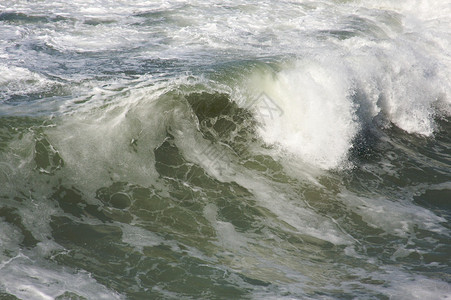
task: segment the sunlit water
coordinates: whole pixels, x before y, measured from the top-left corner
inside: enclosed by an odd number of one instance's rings
[[[451,162],[451,4],[447,1],[204,1],[36,1],[3,0],[0,4],[0,299],[442,299],[451,298],[450,272]]]

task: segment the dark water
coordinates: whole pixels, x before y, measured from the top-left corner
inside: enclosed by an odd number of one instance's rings
[[[0,4],[0,299],[446,299],[450,297],[451,146],[449,29],[451,9],[445,2],[416,3],[350,1],[206,2],[174,2],[43,1],[36,3],[9,0]]]

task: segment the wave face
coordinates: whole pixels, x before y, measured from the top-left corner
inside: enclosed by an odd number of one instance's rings
[[[444,299],[451,297],[450,273],[451,125],[451,6],[445,1],[258,1],[109,1],[105,0],[41,1],[3,0],[0,9],[0,298],[10,299],[339,299],[343,298]]]

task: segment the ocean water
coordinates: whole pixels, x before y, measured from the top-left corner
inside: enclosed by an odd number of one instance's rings
[[[445,0],[237,1],[217,1],[1,0],[0,9],[0,299],[451,299],[451,3]]]

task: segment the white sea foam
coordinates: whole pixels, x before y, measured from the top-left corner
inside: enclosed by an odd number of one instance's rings
[[[358,213],[367,224],[372,227],[381,229],[388,233],[402,237],[407,237],[413,234],[416,228],[419,228],[433,232],[449,235],[448,230],[440,224],[447,221],[444,218],[436,215],[429,210],[415,205],[407,201],[406,202],[396,199],[374,198],[376,197],[368,198],[352,194],[348,192],[344,192],[339,195],[341,200],[349,207]]]
[[[0,64],[0,104],[2,99],[7,99],[11,96],[19,95],[20,96],[25,95],[30,93],[34,93],[43,92],[49,89],[54,83],[43,76],[37,73],[31,71],[25,68],[19,67],[9,66]]]
[[[54,265],[50,266],[43,265],[20,252],[18,255],[0,264],[0,279],[1,277],[0,287],[7,292],[21,299],[52,299],[63,294],[65,292],[71,292],[88,299],[123,299],[118,293],[109,290],[102,285],[98,283],[86,272],[82,271],[78,272],[71,270],[62,268],[58,268]]]
[[[435,118],[449,115],[451,103],[449,96],[451,90],[450,75],[447,71],[446,60],[436,57],[431,58],[429,54],[433,50],[427,44],[419,43],[414,44],[407,37],[401,36],[390,42],[386,40],[377,43],[362,37],[354,37],[340,43],[340,50],[331,48],[321,49],[321,54],[310,55],[281,66],[281,71],[263,73],[259,70],[245,83],[246,89],[249,85],[254,91],[266,93],[281,110],[281,114],[273,114],[265,119],[259,133],[267,143],[281,146],[285,150],[316,166],[327,169],[343,166],[349,150],[353,147],[353,140],[361,128],[373,125],[374,117],[381,117],[409,133],[431,136],[436,128]]]
[[[257,84],[263,87],[265,92],[276,105],[280,107],[281,113],[271,115],[265,118],[260,134],[266,142],[282,146],[286,150],[300,157],[304,160],[316,166],[327,169],[336,167],[343,163],[348,151],[352,146],[352,140],[358,130],[359,125],[354,119],[354,107],[349,98],[349,92],[350,83],[345,76],[338,76],[343,69],[332,65],[336,62],[325,62],[321,63],[309,60],[297,62],[295,67],[281,71],[274,76],[270,74],[259,80]]]

